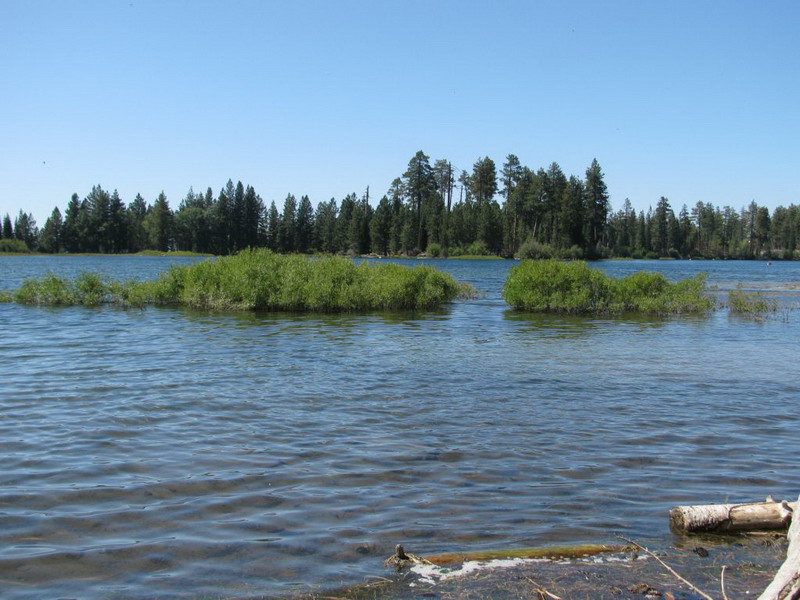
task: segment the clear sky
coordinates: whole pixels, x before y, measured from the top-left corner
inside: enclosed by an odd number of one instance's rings
[[[0,47],[0,215],[32,212],[40,228],[56,205],[63,211],[73,192],[84,198],[94,184],[119,192],[126,204],[139,192],[151,204],[162,189],[175,210],[188,190],[218,192],[229,178],[253,186],[267,204],[274,199],[280,208],[287,194],[309,195],[313,204],[369,189],[374,201],[384,194],[418,149],[468,171],[479,157],[490,156],[500,168],[510,152],[534,170],[557,161],[567,175],[582,176],[594,157],[603,168],[614,211],[627,199],[644,211],[665,195],[675,209],[701,201],[741,208],[753,200],[771,208],[800,202],[800,1],[631,1],[311,0],[212,1],[142,0],[2,0]]]

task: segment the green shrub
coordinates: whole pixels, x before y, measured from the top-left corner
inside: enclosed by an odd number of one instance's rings
[[[410,268],[389,262],[355,264],[352,260],[335,256],[306,257],[277,255],[266,250],[247,250],[237,255],[183,267],[173,267],[152,285],[152,302],[164,304],[180,304],[206,309],[314,311],[318,312],[432,308],[452,300],[461,295],[462,289],[451,276],[426,266]]]
[[[24,280],[22,285],[12,296],[17,303],[29,304],[60,305],[71,305],[76,303],[74,290],[69,282],[48,271],[40,280],[32,279],[28,279]]]
[[[147,304],[186,306],[206,310],[269,310],[335,312],[405,309],[430,309],[474,292],[470,286],[458,283],[449,275],[425,265],[410,268],[389,262],[357,264],[346,258],[334,256],[282,256],[263,250],[245,250],[239,254],[185,266],[174,266],[153,281],[121,283],[107,280],[96,274],[83,273],[73,281],[64,280],[50,273],[39,280],[26,280],[20,289],[9,298],[22,303],[57,305],[79,304],[93,306],[103,303],[115,303],[126,306],[143,306]]]
[[[126,287],[121,284],[105,279],[99,274],[88,272],[80,273],[73,281],[59,277],[51,272],[47,272],[41,279],[26,279],[18,290],[10,294],[11,299],[19,303],[55,306],[83,305],[88,306],[97,306],[104,303],[113,302],[122,303]]]
[[[427,248],[426,253],[429,256],[433,258],[438,258],[444,256],[445,254],[444,250],[441,244],[437,243],[430,243]]]
[[[674,283],[669,282],[662,274],[639,272],[622,279],[614,279],[580,261],[566,263],[553,260],[539,261],[524,261],[510,270],[503,291],[503,298],[514,308],[537,312],[608,314],[631,312],[640,312],[654,314],[668,314],[688,312],[705,312],[714,308],[714,300],[705,294],[705,276],[701,275]]]
[[[485,243],[481,240],[477,240],[466,247],[464,254],[474,256],[478,256],[489,255],[490,253]]]
[[[540,243],[531,237],[522,244],[518,252],[519,259],[550,259],[555,257],[555,251],[550,245]]]
[[[0,252],[13,253],[31,253],[30,249],[27,246],[23,240],[3,238],[0,241]]]

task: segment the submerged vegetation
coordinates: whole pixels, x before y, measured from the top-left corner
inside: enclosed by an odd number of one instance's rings
[[[614,314],[633,312],[662,315],[684,313],[703,313],[712,310],[715,305],[715,300],[706,294],[705,274],[671,283],[662,274],[642,271],[621,279],[610,278],[597,269],[590,268],[584,261],[564,262],[553,260],[530,261],[526,260],[511,269],[503,290],[503,296],[507,303],[517,309],[539,312],[582,314]]]
[[[767,298],[760,292],[752,292],[744,291],[740,283],[735,290],[731,290],[728,294],[728,307],[730,312],[741,316],[757,320],[763,319],[765,315],[777,312],[778,308],[778,302],[773,298]]]
[[[126,306],[165,305],[217,310],[269,310],[335,312],[406,309],[432,309],[473,292],[470,286],[456,282],[452,276],[427,266],[410,268],[391,263],[356,263],[346,258],[331,256],[307,257],[296,255],[278,255],[262,249],[244,251],[236,255],[186,266],[173,266],[156,280],[141,282],[132,281],[124,283],[106,279],[96,273],[83,273],[73,280],[66,280],[49,273],[42,278],[26,280],[19,290],[5,295],[2,300],[53,306],[76,305],[94,306],[110,303]]]

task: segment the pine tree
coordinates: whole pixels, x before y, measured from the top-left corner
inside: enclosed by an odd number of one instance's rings
[[[390,253],[390,245],[392,221],[392,208],[388,197],[384,195],[381,199],[370,223],[370,229],[371,251],[381,255],[386,255]]]
[[[170,250],[173,242],[172,233],[173,215],[168,203],[166,196],[162,190],[145,219],[145,227],[148,233],[149,247],[162,252],[166,252]]]
[[[337,220],[338,212],[338,204],[334,197],[327,202],[323,202],[318,205],[314,219],[314,246],[317,251],[327,253],[335,253],[338,249],[336,243]]]
[[[109,251],[113,253],[119,253],[128,249],[128,238],[127,227],[128,223],[125,206],[120,197],[116,188],[111,195],[109,202],[109,208],[108,233],[107,238],[109,246]]]
[[[570,176],[563,194],[559,219],[561,230],[561,237],[560,244],[565,248],[577,246],[583,249],[585,245],[584,231],[585,211],[585,190],[582,181],[574,176]]]
[[[2,232],[2,238],[7,239],[12,239],[14,238],[12,222],[8,213],[6,213],[3,219]]]
[[[280,216],[274,200],[270,204],[266,220],[265,233],[265,246],[274,252],[279,251],[280,221]]]
[[[278,247],[279,251],[283,253],[291,253],[296,252],[296,231],[297,203],[294,195],[290,194],[285,199],[279,228]]]
[[[244,193],[243,200],[243,206],[242,241],[243,247],[250,247],[254,248],[258,245],[259,231],[261,223],[263,219],[264,207],[261,198],[256,193],[253,187],[248,185]]]
[[[296,250],[300,253],[309,253],[312,247],[314,226],[314,211],[309,198],[307,195],[302,195],[297,211],[296,226]]]
[[[518,233],[523,206],[523,196],[517,192],[526,171],[515,154],[508,154],[502,170],[503,187],[501,192],[505,200],[503,209],[506,225],[505,229],[507,233],[505,246],[507,255],[513,255],[519,246]]]
[[[661,256],[667,256],[670,247],[669,240],[669,215],[672,211],[668,199],[663,196],[659,199],[654,215],[651,233],[651,243],[653,250]]]
[[[58,253],[62,251],[62,236],[63,222],[61,212],[56,206],[47,220],[40,236],[40,248],[43,252],[52,253]]]
[[[421,250],[425,248],[426,242],[426,237],[424,229],[423,205],[436,189],[436,184],[432,169],[429,161],[429,157],[420,149],[408,163],[408,167],[403,176],[404,189],[411,208],[416,232],[416,249]]]
[[[128,205],[127,214],[127,227],[128,241],[127,245],[128,251],[133,253],[142,251],[148,247],[148,236],[144,224],[148,211],[148,207],[143,197],[138,192],[133,201]],[[69,209],[67,215],[69,218]]]
[[[591,250],[595,251],[601,243],[609,209],[609,196],[602,171],[597,160],[593,159],[592,163],[586,171],[585,186],[586,210],[587,240]]]
[[[20,210],[19,214],[14,223],[13,230],[15,238],[25,243],[30,250],[35,250],[38,245],[38,237],[39,233],[36,226],[36,222],[32,214]]]

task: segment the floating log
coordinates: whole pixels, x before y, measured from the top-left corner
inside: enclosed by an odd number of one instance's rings
[[[788,527],[794,510],[797,506],[797,502],[783,502],[766,501],[753,503],[683,506],[679,506],[670,510],[670,523],[673,528],[679,531],[690,532],[717,532],[750,531],[784,529]]]
[[[571,559],[597,555],[603,553],[616,553],[630,551],[634,548],[629,546],[598,544],[583,544],[567,546],[555,546],[499,550],[444,553],[421,557],[405,552],[401,545],[397,545],[395,553],[385,561],[386,565],[401,568],[409,564],[431,564],[439,566],[445,566],[462,563],[469,561],[489,561],[499,559]]]
[[[757,600],[800,600],[800,518],[793,518],[787,536],[789,543],[786,559],[776,574],[773,580]]]

